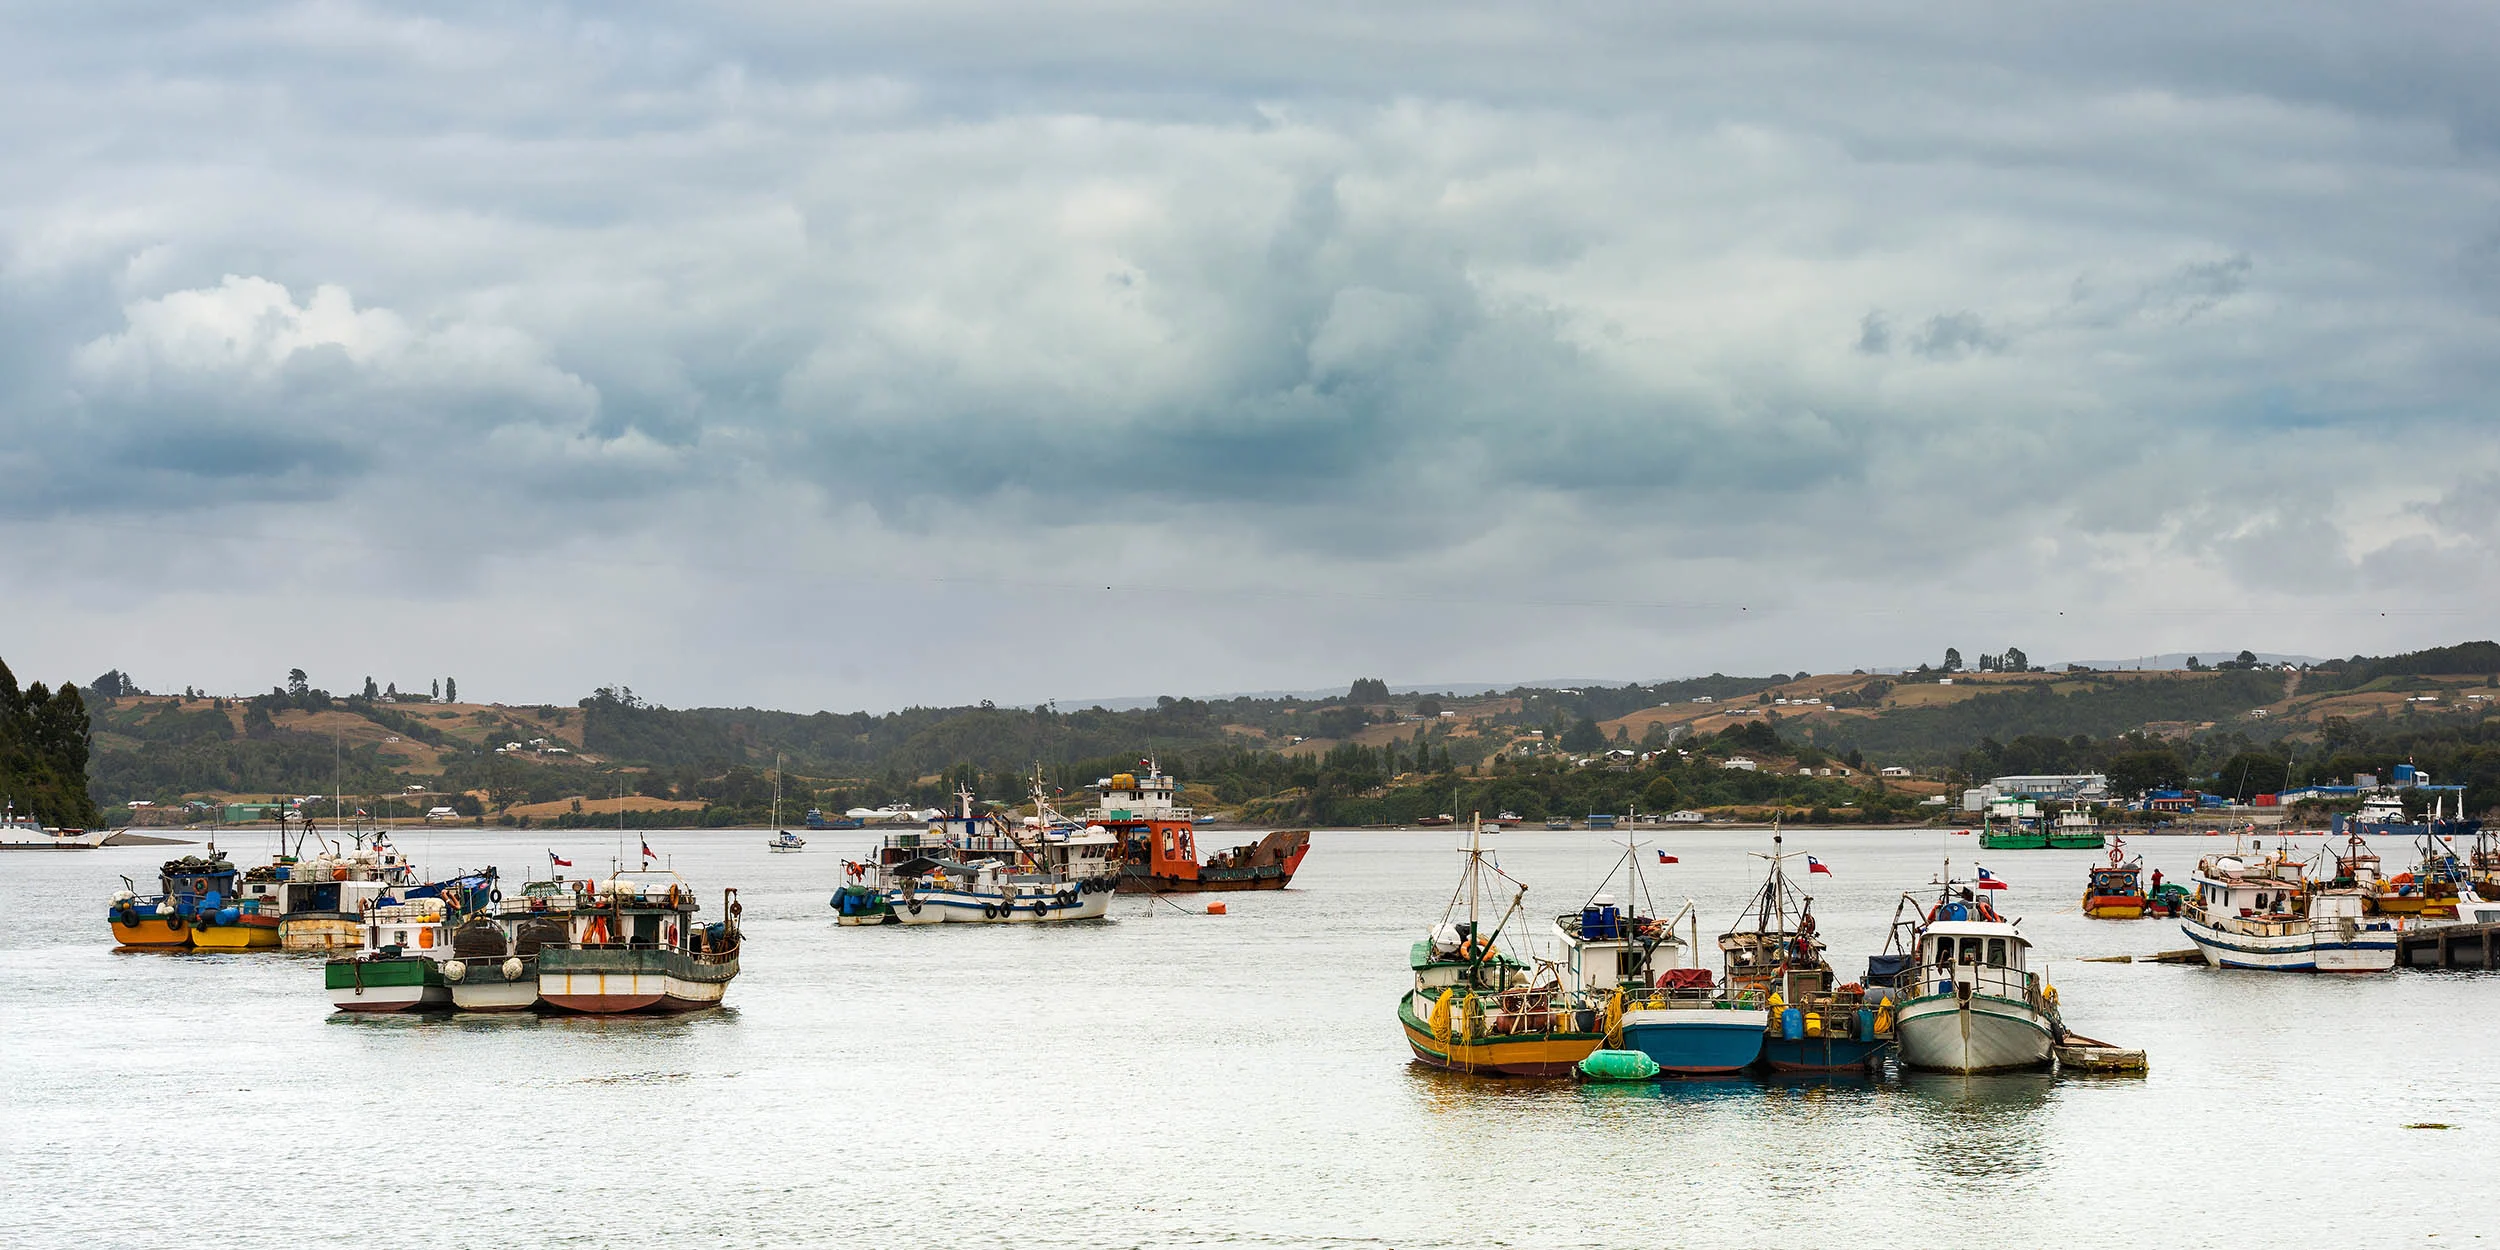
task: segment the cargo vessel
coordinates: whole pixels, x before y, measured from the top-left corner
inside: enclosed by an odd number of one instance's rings
[[[1123,893],[1182,893],[1280,889],[1288,885],[1309,849],[1309,830],[1282,830],[1268,833],[1257,841],[1217,851],[1201,862],[1195,840],[1197,829],[1194,811],[1178,802],[1176,784],[1149,756],[1139,762],[1139,772],[1120,772],[1095,782],[1096,805],[1086,816],[1086,824],[1112,832],[1119,842],[1117,890]]]

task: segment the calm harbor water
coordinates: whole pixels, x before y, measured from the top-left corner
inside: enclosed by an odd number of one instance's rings
[[[1451,894],[1458,837],[1443,832],[1320,832],[1293,891],[1229,896],[1224,918],[1122,896],[1105,922],[1080,926],[836,929],[825,901],[864,833],[815,834],[804,855],[770,855],[754,830],[645,834],[717,906],[720,885],[741,887],[749,943],[726,1010],[681,1019],[349,1018],[329,1011],[316,958],[114,952],[101,913],[120,873],[148,882],[171,847],[0,856],[0,1228],[11,1245],[602,1245],[645,1240],[763,1245],[1514,1245],[2420,1245],[2472,1241],[2492,1226],[2490,1164],[2500,1143],[2500,978],[2460,972],[2321,979],[2075,960],[2186,947],[2174,923],[2088,921],[2075,907],[2089,852],[2026,851],[1975,856],[2014,887],[2001,904],[2036,942],[2076,1029],[2152,1053],[2147,1078],[1940,1077],[1590,1087],[1461,1078],[1411,1067],[1392,1016],[1410,943]],[[1881,941],[1900,891],[1975,857],[1967,835],[1789,831],[1835,873],[1811,878],[1823,934],[1851,976]],[[1700,903],[1705,942],[1725,927],[1758,879],[1765,832],[1642,833],[1682,861],[1645,870],[1654,894]],[[400,843],[433,876],[494,863],[511,883],[543,871],[550,845],[590,872],[615,856],[614,834],[407,830]],[[1498,838],[1502,866],[1530,884],[1531,930],[1581,901],[1619,854],[1603,834],[1519,831]],[[2169,837],[2134,844],[2174,879],[2226,839]],[[265,856],[270,834],[227,842],[240,863]]]

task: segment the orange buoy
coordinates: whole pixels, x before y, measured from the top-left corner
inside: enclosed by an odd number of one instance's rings
[[[1219,916],[1227,913],[1226,903],[1218,902],[1210,902],[1206,908],[1206,914]]]

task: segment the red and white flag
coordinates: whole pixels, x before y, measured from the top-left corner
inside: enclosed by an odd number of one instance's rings
[[[1658,862],[1662,864],[1673,864],[1681,862],[1677,856],[1671,855],[1662,850],[1657,852]]]
[[[1810,854],[1807,858],[1809,874],[1818,874],[1831,875],[1831,870]]]

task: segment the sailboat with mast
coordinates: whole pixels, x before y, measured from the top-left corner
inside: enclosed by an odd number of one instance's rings
[[[1487,846],[1480,814],[1472,824],[1461,879],[1440,920],[1409,948],[1413,985],[1399,999],[1398,1020],[1416,1061],[1432,1067],[1472,1074],[1524,1077],[1565,1077],[1606,1040],[1595,1010],[1563,982],[1560,969],[1552,963],[1524,961],[1502,951],[1498,942],[1521,915],[1527,887],[1501,870]],[[1510,893],[1488,929],[1487,893],[1497,889]]]
[[[777,753],[774,772],[774,793],[772,811],[772,824],[775,830],[775,836],[767,842],[769,850],[776,852],[795,852],[803,850],[806,844],[800,835],[781,827],[780,816],[782,797],[782,757]]]

